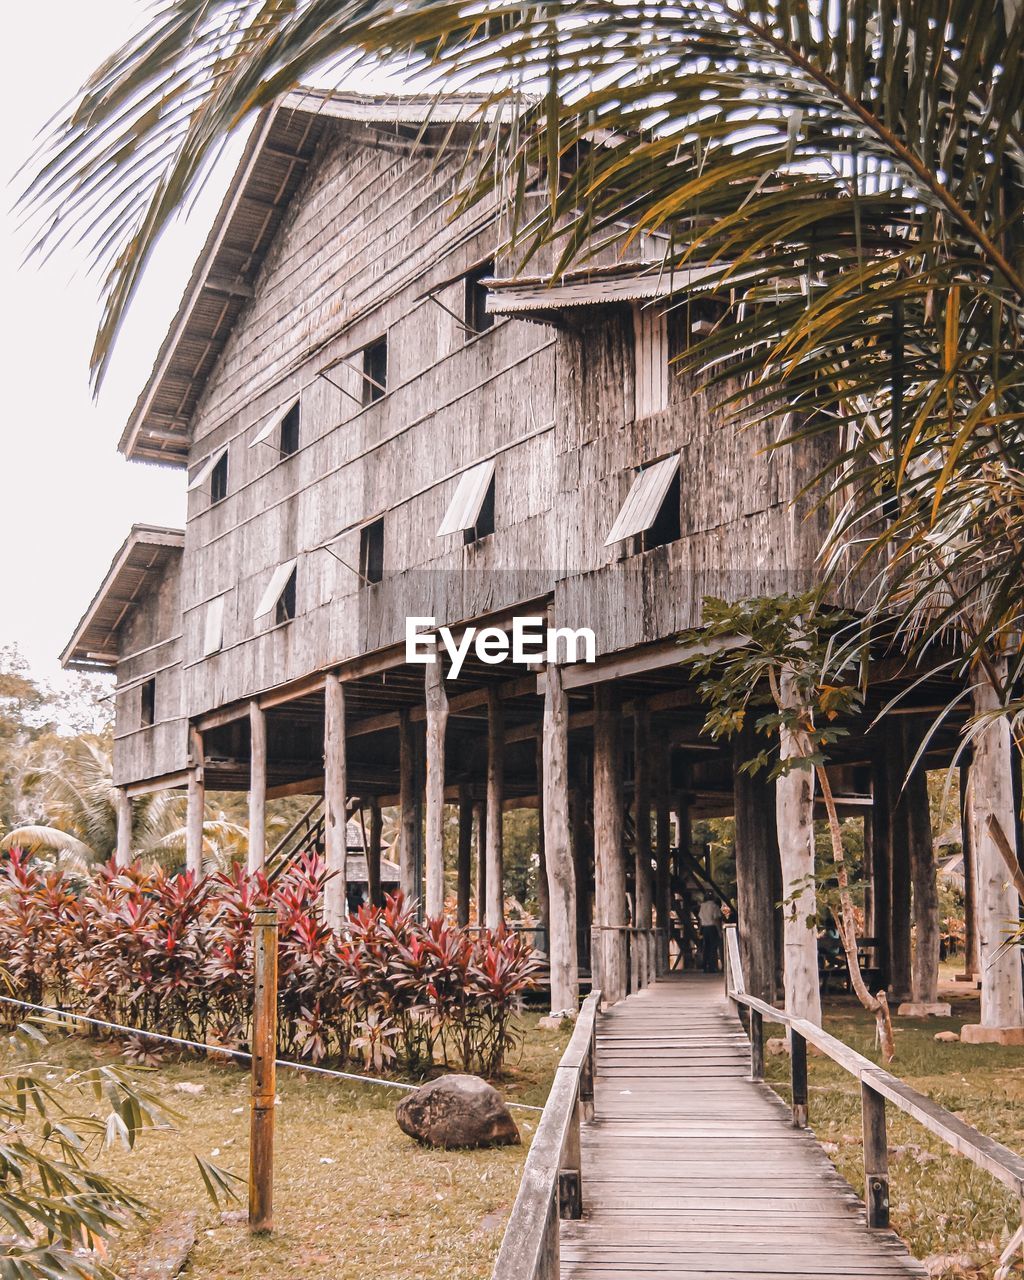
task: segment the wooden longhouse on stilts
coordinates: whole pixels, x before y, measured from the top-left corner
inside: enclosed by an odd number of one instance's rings
[[[598,965],[606,998],[613,1001],[660,963],[686,945],[692,887],[714,889],[689,833],[700,817],[736,814],[738,907],[748,984],[755,994],[777,995],[794,933],[773,906],[786,894],[779,859],[814,801],[791,795],[776,815],[775,788],[738,772],[733,746],[702,738],[703,706],[679,660],[676,633],[700,623],[702,598],[796,593],[815,583],[826,518],[795,499],[823,462],[828,441],[770,453],[771,423],[738,433],[671,361],[706,317],[687,302],[688,273],[661,270],[661,247],[649,239],[607,248],[554,284],[538,260],[516,277],[504,260],[501,210],[496,200],[450,216],[474,103],[294,93],[260,117],[119,447],[127,458],[186,471],[188,510],[185,531],[134,527],[65,652],[65,665],[116,673],[115,781],[121,797],[120,858],[130,857],[130,798],[165,787],[188,790],[188,866],[201,868],[204,791],[249,791],[252,867],[267,857],[264,809],[270,797],[323,796],[322,842],[335,878],[326,911],[334,924],[345,914],[346,820],[356,806],[401,806],[401,886],[436,913],[445,901],[445,807],[458,805],[457,916],[500,924],[504,905],[502,813],[522,803],[541,806],[553,1009],[576,1009],[580,970]],[[918,683],[879,736],[871,715],[914,676],[889,659],[874,670],[867,712],[842,746],[832,771],[842,813],[865,819],[873,964],[898,996],[934,1001],[933,934],[918,926],[917,977],[910,948],[912,914],[935,910],[929,898],[926,793],[901,781],[929,711],[950,701],[942,681]],[[473,651],[458,670],[409,661],[406,619],[432,618],[460,639],[468,626],[488,628],[493,655],[518,616],[596,635],[594,662],[490,662]],[[997,917],[1017,914],[981,818],[974,824],[981,967],[994,963]],[[973,804],[1006,807],[1005,746],[995,735],[975,749]],[[992,1027],[1021,1026],[1020,972],[1000,958],[985,1016]],[[948,764],[955,742],[950,728],[930,740],[924,763]]]

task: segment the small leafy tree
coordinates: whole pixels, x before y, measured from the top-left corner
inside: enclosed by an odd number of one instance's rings
[[[895,1056],[891,1020],[886,993],[871,994],[864,980],[858,960],[855,914],[837,809],[826,768],[829,747],[848,733],[842,719],[860,708],[864,696],[854,676],[866,654],[864,645],[849,639],[857,626],[847,613],[820,611],[813,592],[796,596],[756,597],[733,603],[709,596],[703,603],[704,625],[681,634],[679,642],[690,651],[684,661],[703,678],[698,691],[710,707],[703,728],[714,738],[731,737],[760,709],[754,728],[769,739],[764,749],[741,767],[750,773],[768,767],[771,778],[780,779],[795,770],[808,771],[819,786],[826,811],[838,893],[839,931],[852,986],[862,1005],[875,1015],[882,1052],[888,1062]]]

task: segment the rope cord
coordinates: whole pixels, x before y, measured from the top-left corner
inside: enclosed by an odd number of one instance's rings
[[[213,1045],[115,1023],[68,1011],[28,1002],[0,994],[0,1002],[47,1015],[57,1020],[73,1020],[97,1027],[202,1051],[225,1055],[237,1059],[251,1062],[252,1054],[247,1051]],[[276,1066],[343,1080],[405,1090],[416,1090],[418,1085],[321,1067],[313,1064],[275,1058]],[[507,1107],[542,1113],[542,1107],[507,1100]]]

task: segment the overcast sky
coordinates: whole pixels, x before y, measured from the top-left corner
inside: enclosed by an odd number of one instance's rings
[[[184,472],[124,461],[115,445],[174,311],[229,175],[222,172],[186,221],[166,236],[132,311],[98,404],[93,401],[88,381],[88,356],[99,313],[97,283],[86,275],[86,262],[71,255],[42,267],[21,265],[27,240],[10,211],[15,171],[31,152],[37,131],[106,55],[110,55],[140,20],[144,7],[138,0],[52,0],[44,6],[14,4],[5,11],[9,52],[0,86],[4,127],[0,135],[0,168],[5,182],[3,254],[0,263],[4,334],[3,547],[0,557],[0,644],[18,643],[38,676],[59,683],[59,655],[133,521],[180,526],[184,515]]]

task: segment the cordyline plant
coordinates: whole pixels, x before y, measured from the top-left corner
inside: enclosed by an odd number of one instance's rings
[[[806,593],[798,596],[756,597],[733,603],[710,597],[703,601],[703,625],[681,634],[678,641],[690,651],[684,661],[703,678],[698,691],[710,706],[703,729],[714,738],[731,737],[759,707],[769,706],[755,721],[755,730],[774,740],[741,767],[750,773],[767,767],[770,778],[781,779],[801,770],[817,780],[825,807],[838,890],[840,936],[853,989],[864,1008],[875,1014],[880,1045],[886,1062],[894,1058],[894,1040],[886,993],[872,994],[864,981],[858,958],[855,914],[837,810],[826,767],[829,747],[848,733],[841,719],[859,709],[864,698],[856,681],[849,678],[865,654],[849,641],[852,620],[848,614],[816,610],[816,594]],[[787,905],[791,915],[797,911],[798,892]],[[845,642],[841,646],[834,643],[841,634]]]
[[[199,880],[189,873],[171,876],[158,867],[104,865],[81,877],[37,865],[15,850],[0,870],[0,953],[6,957],[14,993],[22,999],[136,1029],[128,1051],[137,1060],[149,1062],[159,1049],[146,1033],[155,1032],[233,1049],[248,1044],[252,999],[252,915],[258,905],[271,903],[279,918],[279,1050],[284,1056],[357,1063],[370,1071],[395,1067],[422,1074],[439,1062],[496,1075],[516,1040],[514,1014],[535,973],[529,947],[518,936],[502,931],[471,934],[438,920],[421,923],[399,893],[381,908],[363,907],[337,935],[322,922],[322,901],[327,875],[323,858],[315,853],[294,860],[275,881],[239,868]]]
[[[116,1280],[103,1258],[103,1246],[118,1233],[145,1218],[148,1208],[125,1184],[98,1171],[95,1166],[97,1152],[116,1143],[132,1150],[143,1132],[176,1119],[152,1092],[142,1087],[128,1068],[107,1065],[72,1071],[36,1057],[47,1041],[37,1027],[23,1023],[8,1039],[0,1067],[0,1216],[5,1228],[0,1239],[0,1276],[5,1280]],[[233,1197],[233,1176],[196,1156],[204,1183],[215,1204]]]

